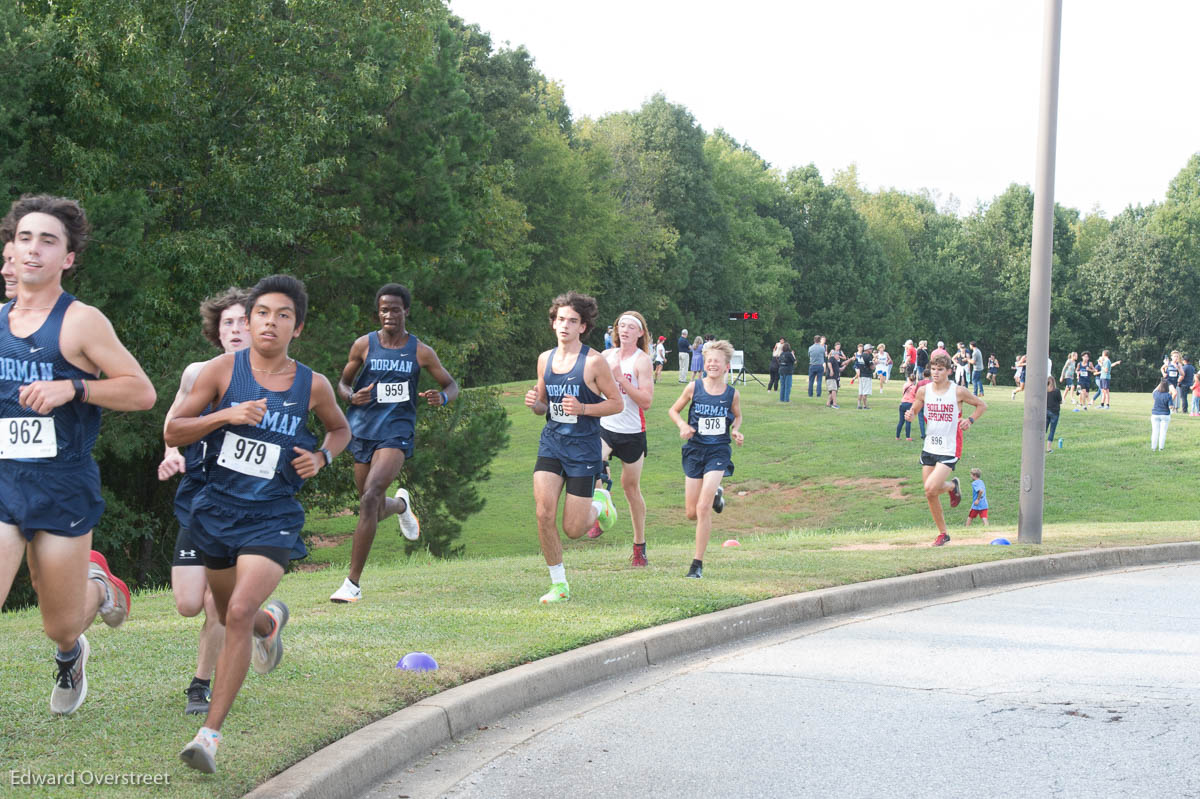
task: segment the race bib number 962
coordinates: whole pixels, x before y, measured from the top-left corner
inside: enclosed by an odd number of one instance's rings
[[[409,386],[408,381],[397,383],[378,383],[376,386],[376,400],[380,403],[397,403],[410,401]]]
[[[57,454],[57,440],[54,419],[50,417],[17,417],[0,419],[0,459],[29,458],[54,458]]]
[[[281,452],[281,446],[248,438],[226,431],[218,459],[218,464],[231,470],[253,477],[264,479],[270,479],[274,476]]]
[[[698,434],[708,436],[718,436],[726,434],[726,417],[722,416],[720,417],[699,417],[698,421],[699,425]]]

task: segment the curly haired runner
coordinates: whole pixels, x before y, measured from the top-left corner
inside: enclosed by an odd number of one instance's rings
[[[950,541],[940,501],[941,493],[950,493],[950,507],[958,506],[961,498],[958,478],[947,480],[962,455],[962,433],[971,428],[987,409],[983,399],[972,394],[967,388],[950,383],[949,377],[952,364],[948,355],[938,354],[930,359],[931,382],[915,395],[913,406],[905,413],[905,420],[910,421],[923,411],[927,422],[927,430],[920,458],[925,495],[935,524],[940,532],[932,546],[941,546]],[[972,416],[963,418],[961,412],[962,404],[974,406],[977,410]]]
[[[549,320],[558,342],[557,347],[539,355],[537,385],[526,393],[525,404],[533,413],[546,416],[533,473],[533,486],[539,542],[551,577],[550,590],[539,599],[544,605],[570,600],[569,584],[566,579],[557,521],[558,500],[565,487],[562,520],[563,531],[572,540],[582,536],[596,520],[604,530],[609,528],[617,516],[608,490],[592,488],[601,471],[602,453],[599,417],[617,414],[625,406],[611,368],[602,355],[583,344],[580,338],[593,330],[598,313],[596,302],[591,296],[570,292],[558,296],[549,307]]]

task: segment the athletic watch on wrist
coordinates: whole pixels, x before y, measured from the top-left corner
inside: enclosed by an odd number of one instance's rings
[[[319,451],[325,456],[326,466],[330,465],[332,461],[332,456],[330,452],[327,448],[321,448]]]

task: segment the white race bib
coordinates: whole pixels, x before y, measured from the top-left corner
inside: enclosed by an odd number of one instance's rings
[[[54,458],[57,454],[57,441],[55,423],[53,417],[16,417],[0,419],[0,459],[29,458]]]
[[[726,427],[727,417],[722,416],[718,417],[698,417],[699,428],[696,432],[700,435],[711,436],[720,436],[726,434]]]
[[[231,470],[253,477],[264,479],[270,479],[274,476],[281,452],[279,445],[251,439],[226,431],[218,459],[218,464]]]
[[[380,403],[397,403],[409,401],[410,397],[409,392],[409,381],[397,383],[376,383],[376,400]]]
[[[935,447],[942,447],[944,443],[942,436],[929,436],[928,441],[929,445]]]
[[[555,402],[552,399],[549,403],[549,409],[551,420],[563,424],[575,424],[579,421],[577,415],[571,415],[564,412],[562,401]]]

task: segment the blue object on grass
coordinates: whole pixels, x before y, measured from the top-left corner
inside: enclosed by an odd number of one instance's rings
[[[438,665],[435,659],[427,653],[421,652],[410,652],[403,657],[401,661],[397,663],[396,668],[412,671],[432,671],[438,669]]]
[[[989,543],[992,545],[999,545],[1008,546],[1012,544],[1008,539],[1004,538],[996,538]]]

